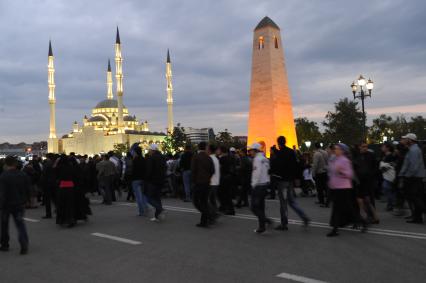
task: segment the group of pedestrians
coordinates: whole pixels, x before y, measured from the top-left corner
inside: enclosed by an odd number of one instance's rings
[[[425,203],[426,199],[425,188],[426,173],[425,168],[425,157],[419,145],[415,134],[410,133],[402,137],[400,143],[393,143],[387,142],[381,145],[381,156],[377,157],[365,142],[358,146],[349,147],[343,144],[330,145],[328,153],[317,144],[313,155],[312,170],[317,191],[318,203],[322,207],[328,207],[330,200],[333,204],[331,224],[333,229],[329,236],[335,236],[339,227],[352,222],[355,226],[362,225],[362,230],[366,229],[367,224],[376,224],[380,222],[377,211],[376,202],[383,196],[386,203],[386,210],[397,216],[405,216],[404,203],[408,204],[410,215],[406,217],[407,223],[423,224],[423,215],[426,211]]]
[[[35,208],[39,199],[45,207],[45,219],[52,218],[55,211],[57,225],[74,227],[79,219],[86,221],[91,213],[88,196],[97,192],[101,196],[103,205],[110,205],[120,197],[123,190],[127,190],[127,201],[136,200],[138,216],[150,216],[150,207],[154,208],[151,221],[158,222],[164,218],[165,211],[161,200],[164,192],[171,192],[174,196],[178,195],[179,182],[182,186],[182,197],[185,202],[191,201],[201,214],[197,227],[205,228],[215,224],[220,215],[235,215],[235,209],[249,206],[254,215],[258,218],[258,226],[254,231],[259,234],[264,233],[274,223],[266,214],[265,200],[268,194],[272,197],[278,196],[280,207],[280,223],[273,228],[279,231],[288,231],[288,207],[294,210],[306,227],[311,220],[296,201],[295,185],[300,178],[311,180],[316,190],[319,206],[331,208],[330,225],[332,229],[326,236],[337,236],[340,227],[352,224],[354,228],[360,227],[365,232],[368,224],[379,223],[375,202],[379,186],[385,198],[387,210],[399,216],[404,213],[404,203],[408,204],[411,214],[406,221],[410,223],[423,223],[423,215],[426,211],[424,182],[426,177],[423,153],[414,134],[406,134],[398,145],[386,143],[381,146],[382,156],[379,161],[365,143],[357,147],[349,147],[342,143],[331,145],[325,151],[320,143],[316,143],[311,162],[300,155],[297,150],[287,147],[285,136],[277,137],[277,146],[272,146],[270,158],[266,158],[264,145],[255,142],[247,149],[237,149],[200,142],[195,151],[188,145],[184,152],[175,156],[164,156],[156,144],[151,144],[145,153],[138,144],[134,144],[124,158],[112,152],[90,158],[86,156],[47,154],[43,162],[39,157],[23,163],[10,156],[0,162],[1,251],[9,250],[9,217],[13,218],[17,229],[22,255],[28,252],[29,241],[23,218],[25,208]],[[309,170],[301,176],[300,171],[301,163]],[[180,173],[180,183],[177,173]]]

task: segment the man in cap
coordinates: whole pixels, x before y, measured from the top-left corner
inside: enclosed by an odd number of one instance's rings
[[[417,143],[417,137],[414,133],[409,133],[402,137],[402,141],[409,149],[406,155],[401,169],[399,175],[403,181],[403,186],[406,191],[407,199],[411,204],[412,210],[412,219],[406,222],[409,223],[423,223],[423,219],[422,215],[425,210],[423,180],[426,176],[425,168],[423,160],[422,152]]]
[[[255,143],[250,146],[249,150],[250,154],[253,158],[253,163],[251,181],[252,190],[251,205],[251,209],[253,213],[257,216],[259,224],[258,228],[253,231],[259,234],[266,232],[266,224],[272,224],[272,220],[266,217],[265,212],[265,199],[267,192],[270,180],[269,171],[269,161],[261,150],[262,146],[258,143]]]
[[[154,216],[150,221],[158,222],[160,218],[162,218],[164,210],[162,206],[161,197],[163,187],[166,181],[166,174],[167,168],[166,159],[161,153],[158,148],[157,144],[151,144],[148,154],[146,158],[146,176],[145,180],[147,188],[146,189],[146,194],[149,204],[155,208],[155,212]]]

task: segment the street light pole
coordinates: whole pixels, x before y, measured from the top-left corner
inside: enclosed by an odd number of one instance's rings
[[[351,86],[354,98],[355,99],[360,99],[361,101],[362,108],[363,122],[363,142],[367,142],[366,118],[365,109],[365,102],[364,102],[366,97],[371,97],[372,90],[374,86],[374,84],[372,80],[370,78],[367,82],[365,79],[362,75],[360,75],[356,84],[355,81],[351,84]],[[365,87],[368,91],[368,93],[365,92]]]

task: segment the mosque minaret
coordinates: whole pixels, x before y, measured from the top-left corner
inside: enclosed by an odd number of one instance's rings
[[[168,129],[167,129],[169,133],[173,133],[174,126],[173,117],[173,96],[172,75],[172,70],[170,56],[169,49],[167,52],[166,66],[166,70],[167,90],[167,97],[168,117]]]
[[[49,41],[48,62],[48,97],[50,112],[50,125],[48,143],[48,152],[58,152],[58,140],[56,134],[56,116],[55,109],[56,105],[55,92],[55,84],[54,75],[55,71],[54,64],[54,58],[52,48],[51,41]]]

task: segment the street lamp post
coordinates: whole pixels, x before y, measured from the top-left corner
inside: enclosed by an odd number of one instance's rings
[[[372,90],[374,86],[373,80],[369,79],[368,78],[368,82],[361,74],[357,80],[356,84],[354,80],[351,86],[354,98],[355,99],[359,99],[361,100],[363,119],[363,141],[366,142],[367,138],[366,125],[366,121],[365,108],[364,101],[366,97],[371,97]]]

